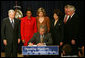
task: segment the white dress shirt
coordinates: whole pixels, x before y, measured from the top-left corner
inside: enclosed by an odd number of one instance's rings
[[[9,16],[10,23],[12,23],[12,21],[13,19],[13,24],[14,23],[14,19],[13,18],[12,20]]]
[[[54,25],[55,26],[58,20],[55,20]]]
[[[65,15],[64,19],[65,21],[66,16],[68,16],[67,19],[68,20],[70,16],[72,18],[75,13],[74,12],[71,16],[67,15]]]

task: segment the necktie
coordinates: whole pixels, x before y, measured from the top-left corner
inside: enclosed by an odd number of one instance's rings
[[[40,40],[42,44],[43,42],[43,35],[41,35]]]
[[[14,29],[14,22],[12,20],[12,26]]]
[[[71,18],[71,17],[70,15],[68,20],[72,19]]]
[[[67,21],[68,16],[67,14],[64,20],[64,23],[68,22]]]

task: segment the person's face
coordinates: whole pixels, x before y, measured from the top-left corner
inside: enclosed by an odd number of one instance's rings
[[[53,16],[56,21],[58,18],[58,16],[55,12]]]
[[[41,28],[40,29],[40,35],[43,35],[45,33],[45,29]]]
[[[15,12],[12,12],[7,15],[12,19],[14,19],[15,15]]]
[[[43,12],[39,12],[39,17],[43,17],[44,16]]]
[[[65,9],[65,13],[67,16],[67,13],[68,9],[66,7]]]
[[[70,15],[70,16],[75,12],[72,10],[70,10],[70,8],[66,8],[65,11],[66,15]]]
[[[27,15],[29,18],[32,14],[31,11],[27,11]]]

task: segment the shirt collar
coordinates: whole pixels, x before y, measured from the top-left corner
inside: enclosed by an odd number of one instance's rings
[[[71,19],[72,17],[75,13],[74,12],[71,16]]]
[[[69,15],[65,15],[65,17],[68,16],[69,18]]]
[[[39,38],[43,37],[44,39],[44,34],[39,36],[41,37]]]
[[[58,20],[55,20],[56,23]]]
[[[12,24],[12,21],[10,17],[9,18],[9,19]],[[14,20],[13,18],[13,22],[14,24]]]
[[[72,16],[76,13],[74,13],[70,16],[72,19]],[[69,15],[65,15],[65,17],[68,16],[69,17]]]

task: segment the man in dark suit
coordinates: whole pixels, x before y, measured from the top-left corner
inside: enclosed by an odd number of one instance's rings
[[[64,24],[64,43],[68,43],[72,45],[73,49],[72,48],[73,52],[71,53],[76,54],[77,54],[77,48],[78,50],[77,45],[79,37],[79,24],[80,26],[79,21],[79,17],[78,17],[76,13],[75,15],[75,7],[72,5],[66,5],[65,7],[65,11]]]
[[[30,41],[29,39],[28,45],[31,46],[34,44],[36,44],[38,46],[48,45],[52,45],[52,38],[50,33],[45,33],[46,31],[46,27],[42,25],[41,27],[40,25],[40,31],[34,34],[34,35],[31,39]]]
[[[10,16],[4,19],[3,20],[1,28],[1,33],[4,45],[5,45],[5,56],[8,57],[12,57],[10,56],[14,57],[17,57],[17,49],[18,45],[17,47],[18,43],[20,43],[20,27],[19,20],[14,18],[15,16],[15,11],[11,9],[11,10],[8,11],[8,16]]]

